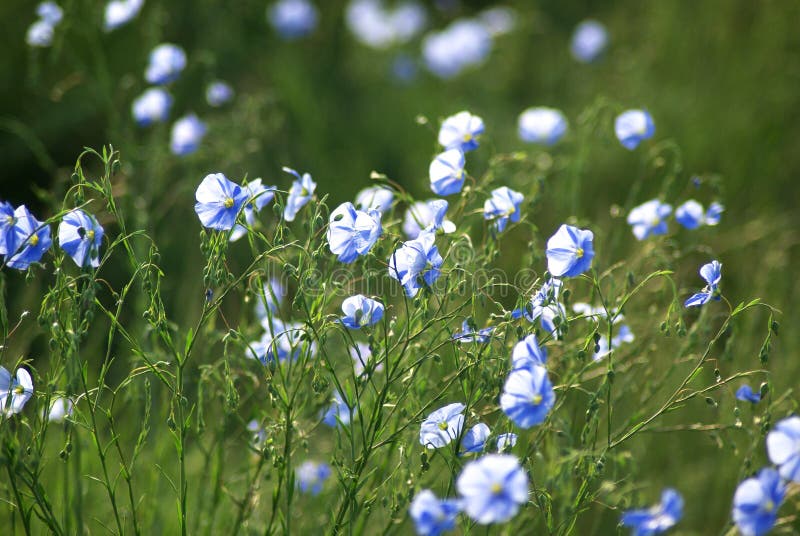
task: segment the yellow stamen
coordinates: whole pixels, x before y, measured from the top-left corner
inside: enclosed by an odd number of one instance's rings
[[[14,225],[15,221],[15,218],[12,216],[7,216],[6,221],[8,225]]]
[[[532,397],[531,401],[533,405],[539,405],[542,401],[543,398],[542,397],[540,394],[536,394]]]
[[[87,238],[90,240],[88,241],[93,241],[95,237],[95,231],[90,229],[90,230],[87,231]]]
[[[448,423],[446,422],[440,422],[438,425],[439,429],[443,431],[447,430],[448,428]]]
[[[224,204],[225,208],[230,208],[234,206],[234,201],[231,197],[227,197],[226,199],[225,197]]]
[[[37,246],[39,242],[39,238],[38,235],[34,234],[30,237],[29,241],[32,246]]]
[[[473,136],[469,133],[465,133],[463,137],[463,141],[466,142],[467,142],[471,141],[472,137]]]
[[[775,506],[774,502],[770,500],[768,500],[764,502],[763,508],[766,512],[770,512],[774,510]]]
[[[24,393],[24,389],[20,384],[13,389],[14,394],[20,395]]]
[[[577,248],[575,254],[576,258],[582,258],[584,255],[584,251],[581,247]]]
[[[502,489],[502,485],[499,483],[493,483],[490,488],[492,493],[496,495],[501,493],[503,488]]]

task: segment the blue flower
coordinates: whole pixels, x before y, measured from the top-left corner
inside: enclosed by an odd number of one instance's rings
[[[740,483],[734,495],[732,516],[740,533],[744,536],[761,536],[768,533],[776,523],[778,510],[786,496],[786,488],[777,471],[771,468],[763,468],[755,477],[749,478]]]
[[[423,230],[428,231],[441,231],[446,234],[453,233],[456,229],[453,223],[445,218],[449,205],[446,200],[438,199],[434,199],[424,202],[416,202],[406,210],[403,226],[403,230],[408,237],[415,240]]]
[[[266,205],[274,199],[276,186],[263,186],[261,178],[245,183],[244,189],[248,199],[244,207],[244,212],[245,220],[251,228],[256,222],[256,213],[260,212]],[[236,241],[247,233],[247,228],[243,225],[236,223],[230,237],[231,242]]]
[[[438,278],[443,260],[435,243],[435,238],[433,234],[428,232],[422,232],[417,239],[405,242],[393,253],[389,260],[389,276],[399,281],[404,288],[407,296],[414,297],[423,285],[431,286]]]
[[[738,400],[743,401],[750,402],[754,404],[760,402],[761,398],[760,392],[756,392],[747,384],[743,384],[736,392],[735,396]]]
[[[144,0],[112,0],[106,6],[104,17],[104,31],[109,32],[129,22],[137,16],[144,4]]]
[[[582,230],[572,226],[562,224],[554,235],[548,240],[546,254],[548,262],[548,270],[553,277],[575,277],[589,270],[594,256],[593,243],[593,233],[588,230]]]
[[[520,206],[524,198],[523,194],[520,193],[503,186],[492,191],[492,197],[484,202],[484,219],[493,221],[495,228],[498,232],[504,231],[509,221],[517,223],[520,219]]]
[[[246,356],[259,360],[264,365],[278,362],[295,361],[306,351],[312,358],[316,352],[316,343],[312,341],[308,343],[305,342],[303,325],[298,323],[291,323],[285,324],[277,318],[268,317],[261,321],[266,331],[260,340],[249,343]]]
[[[599,361],[616,349],[620,347],[624,343],[634,342],[635,338],[629,327],[623,323],[619,328],[617,335],[613,336],[609,346],[608,337],[604,335],[601,336],[597,344],[598,348],[593,357],[594,361]]]
[[[703,206],[698,202],[692,199],[687,201],[678,207],[675,212],[676,220],[683,226],[688,229],[694,229],[703,225],[718,225],[721,215],[725,208],[719,203],[715,202],[710,205],[708,211],[704,212]]]
[[[425,36],[422,43],[422,56],[428,70],[440,78],[453,78],[469,67],[482,63],[490,53],[492,44],[492,38],[485,26],[478,21],[466,19],[458,19],[446,28],[439,32],[432,32]]]
[[[513,370],[507,377],[500,399],[500,406],[509,419],[521,428],[527,429],[544,421],[555,401],[555,394],[545,368],[541,366],[531,366],[527,368]]]
[[[132,114],[137,124],[142,127],[147,126],[156,122],[163,122],[167,120],[173,102],[173,98],[165,89],[158,87],[148,89],[133,101],[131,108]]]
[[[706,281],[707,285],[702,291],[691,296],[684,304],[685,307],[697,306],[701,306],[712,300],[720,300],[719,283],[721,279],[721,272],[722,264],[715,260],[702,266],[699,272],[702,278]]]
[[[516,515],[521,505],[527,503],[529,487],[527,475],[515,456],[503,454],[489,454],[465,465],[456,482],[456,488],[462,500],[462,506],[466,514],[477,523],[483,525],[506,522]]]
[[[646,237],[666,234],[668,230],[666,219],[672,211],[672,207],[668,204],[661,203],[658,199],[654,199],[632,209],[627,218],[627,223],[632,226],[633,233],[638,240],[644,240]]]
[[[572,37],[570,49],[573,57],[578,61],[584,63],[591,63],[600,57],[605,50],[608,44],[608,33],[604,25],[598,21],[589,19],[582,22],[576,27]]]
[[[304,37],[308,35],[314,31],[318,22],[318,12],[316,7],[308,0],[279,0],[273,4],[268,8],[267,15],[269,22],[281,37],[288,40],[292,40]]]
[[[351,202],[345,202],[330,214],[327,238],[331,252],[337,255],[339,260],[344,263],[351,263],[359,256],[366,255],[382,234],[381,213],[373,209],[366,211],[356,210]]]
[[[283,171],[293,175],[297,178],[291,186],[284,211],[284,219],[290,222],[294,220],[299,210],[311,200],[317,185],[312,179],[311,174],[305,173],[301,176],[298,172],[288,167],[284,167]]]
[[[55,2],[49,1],[41,2],[37,7],[36,12],[40,19],[54,26],[60,23],[63,18],[63,11]]]
[[[454,529],[457,516],[460,511],[460,506],[457,500],[439,500],[431,490],[426,489],[419,492],[414,498],[409,508],[409,513],[415,525],[416,533],[421,536],[438,536],[445,531]]]
[[[74,403],[71,399],[64,397],[57,397],[52,400],[49,412],[46,415],[49,422],[63,422],[72,415],[74,407]]]
[[[545,348],[539,346],[538,341],[535,334],[530,334],[520,341],[516,343],[512,351],[511,359],[512,370],[532,368],[545,365],[547,360],[547,353]]]
[[[208,174],[200,184],[196,192],[196,201],[195,210],[203,226],[210,229],[227,231],[233,228],[238,214],[244,204],[248,199],[248,195],[245,189],[227,179],[222,173]]]
[[[430,449],[440,448],[445,446],[458,437],[461,433],[464,421],[463,411],[466,405],[459,403],[454,403],[443,407],[433,412],[423,421],[420,431],[420,444]]]
[[[345,299],[342,305],[342,310],[345,316],[341,320],[342,324],[351,329],[359,329],[366,326],[373,326],[383,318],[384,311],[384,307],[382,303],[359,294]]]
[[[26,369],[22,368],[17,369],[16,374],[13,378],[11,374],[5,367],[0,366],[0,412],[4,412],[8,416],[15,414],[20,413],[27,402],[32,396],[34,391],[33,383],[30,374]]]
[[[277,311],[279,306],[287,295],[287,291],[285,287],[278,278],[273,277],[268,282],[263,285],[263,293],[257,293],[255,309],[256,316],[263,325],[264,321],[268,324],[269,320],[267,310],[274,314]]]
[[[355,407],[351,410],[348,405],[339,392],[336,392],[331,404],[325,412],[324,411],[322,422],[331,427],[336,427],[340,424],[345,425],[349,425],[352,417],[357,412]]]
[[[462,331],[453,334],[452,339],[457,342],[472,342],[482,344],[488,343],[491,339],[491,335],[494,329],[492,326],[483,328],[475,332],[469,324],[468,320],[464,320],[462,324]]]
[[[784,479],[800,483],[800,417],[793,416],[779,421],[772,430],[768,433],[766,441],[767,451],[770,461],[778,466],[780,474]]]
[[[547,331],[555,334],[556,330],[555,317],[565,318],[564,306],[559,303],[559,294],[563,283],[560,279],[552,278],[543,284],[539,290],[533,295],[530,303],[527,307],[512,311],[512,318],[517,319],[524,316],[529,322],[534,322],[539,318],[541,327]]]
[[[208,104],[213,107],[219,107],[230,101],[234,96],[234,89],[227,83],[220,80],[216,80],[209,84],[206,89],[205,97]]]
[[[145,74],[145,78],[149,84],[162,85],[176,81],[187,64],[186,55],[183,49],[175,44],[165,43],[154,48],[150,53],[149,62]]]
[[[356,205],[358,209],[367,211],[373,209],[383,213],[390,209],[394,198],[394,192],[389,188],[381,186],[376,186],[363,189],[356,195]]]
[[[462,438],[461,445],[462,450],[461,454],[474,453],[480,452],[484,450],[486,442],[491,433],[489,427],[483,423],[478,423],[467,431]]]
[[[51,247],[51,230],[49,226],[37,220],[23,204],[14,211],[14,229],[15,237],[12,241],[16,247],[14,252],[8,250],[6,265],[18,270],[26,270],[32,263],[39,262],[44,254]]]
[[[486,9],[479,14],[479,18],[481,22],[486,28],[489,33],[493,37],[510,33],[514,28],[517,22],[515,22],[519,15],[514,9],[506,6],[497,6]]]
[[[423,7],[414,2],[399,2],[391,9],[384,5],[383,0],[354,0],[348,4],[346,12],[346,21],[349,28],[358,41],[367,46],[377,49],[385,49],[391,46],[407,42],[421,31],[426,22],[427,16]]]
[[[99,266],[99,252],[104,234],[104,230],[93,216],[79,209],[74,209],[65,215],[58,228],[58,238],[60,247],[70,256],[79,267],[91,266],[95,268]]]
[[[478,139],[484,131],[484,123],[481,118],[465,110],[445,119],[440,128],[438,135],[438,143],[448,150],[453,149],[458,149],[463,152],[467,152],[478,148],[479,144]]]
[[[296,478],[297,484],[301,492],[306,493],[310,493],[315,496],[321,492],[325,481],[328,479],[332,472],[330,468],[326,463],[310,461],[306,461],[296,469]]]
[[[553,145],[561,139],[567,131],[568,125],[567,121],[563,113],[556,109],[545,107],[533,107],[525,110],[521,113],[518,119],[518,133],[521,140],[525,142],[549,146]]]
[[[510,451],[516,444],[518,439],[518,435],[514,433],[506,433],[498,435],[496,441],[496,445],[497,451],[501,453],[503,452]]]
[[[355,347],[350,347],[349,352],[353,360],[354,372],[356,376],[362,376],[367,371],[378,372],[383,370],[383,364],[379,362],[380,363],[373,364],[373,354],[368,344],[361,342],[356,342]]]
[[[660,503],[648,509],[631,510],[624,513],[621,520],[622,525],[632,528],[632,536],[650,536],[664,532],[675,525],[682,518],[683,500],[681,496],[676,490],[667,488],[662,493]]]
[[[621,144],[628,150],[633,150],[644,140],[651,138],[655,132],[655,128],[653,120],[650,114],[645,110],[626,110],[615,119],[615,133]]]
[[[199,119],[196,115],[190,114],[179,119],[174,123],[171,132],[170,148],[172,153],[178,156],[184,156],[195,152],[198,148],[207,131],[206,124]]]
[[[37,20],[29,27],[26,36],[26,41],[29,46],[42,48],[51,46],[54,32],[54,26],[50,23],[44,20]]]
[[[17,248],[16,229],[15,231],[16,219],[15,212],[13,206],[9,203],[0,201],[0,255],[13,254]]]
[[[429,166],[429,174],[431,189],[437,195],[445,196],[459,193],[462,189],[466,176],[466,172],[464,171],[465,161],[464,153],[459,149],[450,149],[436,156]]]
[[[267,430],[256,420],[254,419],[249,422],[247,426],[247,430],[253,434],[251,442],[253,446],[257,449],[261,449],[264,445],[267,438]]]

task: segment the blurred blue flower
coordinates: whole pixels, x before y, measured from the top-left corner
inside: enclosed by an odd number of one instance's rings
[[[681,225],[690,230],[705,225],[713,226],[719,223],[724,208],[720,203],[715,202],[710,205],[707,211],[704,212],[703,206],[695,200],[691,199],[676,208],[675,215],[676,219]]]
[[[551,333],[555,334],[556,330],[555,317],[564,318],[565,314],[564,306],[559,303],[559,294],[563,283],[560,279],[552,278],[544,283],[536,293],[532,296],[530,304],[523,308],[512,311],[512,318],[517,319],[524,316],[529,322],[535,322],[538,318],[542,328]]]
[[[743,401],[750,402],[754,404],[760,402],[761,398],[760,392],[755,392],[750,385],[744,384],[740,386],[735,395],[738,400]]]
[[[478,423],[465,432],[461,441],[461,455],[469,453],[475,453],[483,451],[487,440],[491,433],[489,427],[483,423]]]
[[[484,328],[474,332],[467,319],[462,322],[462,331],[452,334],[452,339],[457,342],[472,342],[482,344],[488,343],[491,339],[491,335],[494,329],[492,326]]]
[[[58,228],[58,238],[60,247],[68,254],[79,267],[98,267],[100,262],[99,257],[100,248],[104,234],[104,230],[94,217],[79,209],[74,209],[64,216]]]
[[[519,15],[514,9],[506,6],[495,6],[484,10],[478,16],[480,21],[484,26],[492,37],[503,35],[511,32],[514,28]]]
[[[755,477],[749,478],[740,483],[734,495],[732,517],[740,533],[744,536],[761,536],[768,533],[776,523],[778,510],[785,498],[787,490],[777,471],[771,468],[763,468]]]
[[[488,454],[474,461],[467,463],[456,481],[456,488],[462,500],[462,508],[471,519],[481,525],[506,522],[516,515],[520,506],[528,501],[529,484],[527,475],[515,456],[504,454]]]
[[[163,85],[177,80],[186,65],[187,60],[184,50],[179,46],[169,43],[165,43],[157,46],[151,51],[149,58],[149,63],[146,69],[145,78],[149,84]]]
[[[368,344],[361,342],[356,342],[355,347],[350,347],[349,352],[353,360],[354,372],[356,376],[361,376],[365,371],[370,370],[377,372],[383,370],[383,364],[379,362],[369,367],[368,366],[372,360],[373,354]]]
[[[351,202],[345,202],[330,214],[327,238],[331,252],[338,256],[339,261],[345,263],[351,263],[359,256],[366,255],[380,237],[382,233],[381,218],[381,213],[373,209],[366,211],[356,210]]]
[[[648,509],[631,510],[622,514],[621,524],[632,529],[632,536],[651,536],[664,532],[675,525],[682,518],[683,510],[683,500],[681,496],[676,490],[668,488],[662,492],[660,503]]]
[[[462,111],[445,119],[440,128],[438,135],[438,143],[448,150],[453,149],[459,149],[463,152],[467,152],[478,148],[479,144],[478,139],[484,131],[484,123],[481,118],[466,111]]]
[[[310,34],[316,29],[318,21],[318,11],[314,4],[307,0],[279,0],[268,7],[267,16],[270,23],[279,35],[286,40],[292,40],[304,37]]]
[[[486,200],[484,204],[484,219],[493,221],[495,229],[499,232],[503,232],[509,221],[514,222],[519,222],[521,213],[520,206],[525,197],[522,194],[504,186],[492,190],[492,197]]]
[[[465,160],[464,153],[459,149],[450,149],[436,156],[429,166],[429,174],[431,189],[437,195],[445,196],[459,193],[462,189],[466,175],[464,168],[465,164]]]
[[[706,281],[707,285],[702,291],[691,296],[684,304],[685,307],[697,306],[701,306],[712,300],[720,300],[719,283],[721,279],[721,272],[722,264],[715,260],[702,266],[699,271],[702,278]]]
[[[252,444],[255,448],[260,449],[263,447],[265,442],[267,438],[267,430],[256,420],[254,419],[249,422],[247,426],[247,430],[252,433]]]
[[[575,277],[587,271],[591,266],[594,255],[593,244],[593,233],[589,230],[582,230],[566,224],[562,224],[553,236],[548,239],[546,253],[548,264],[548,270],[553,277]]]
[[[213,107],[219,107],[230,101],[234,96],[234,89],[227,83],[220,80],[216,80],[209,84],[206,89],[205,97],[208,104]]]
[[[313,196],[317,185],[312,179],[311,174],[305,173],[301,176],[298,172],[293,169],[286,167],[282,167],[284,172],[294,175],[296,179],[291,186],[284,211],[284,219],[290,222],[294,220],[299,210],[309,202]]]
[[[454,403],[443,407],[431,413],[423,422],[420,429],[420,444],[430,449],[440,448],[445,446],[458,437],[461,432],[464,421],[464,417],[463,412],[466,405],[459,403]]]
[[[146,90],[138,97],[133,101],[131,108],[133,117],[138,125],[144,127],[156,122],[162,122],[167,120],[173,102],[173,98],[165,89],[158,87],[154,87]]]
[[[144,4],[144,0],[112,0],[106,5],[103,25],[104,31],[109,32],[128,23],[136,17],[139,13]]]
[[[644,140],[651,138],[655,132],[655,126],[651,115],[645,110],[627,110],[615,118],[615,133],[621,144],[628,150],[633,150]]]
[[[173,154],[180,156],[191,154],[197,150],[207,131],[206,124],[199,119],[196,115],[191,114],[178,119],[174,124],[171,131],[171,137],[170,148]]]
[[[16,222],[15,211],[12,205],[8,202],[0,201],[0,255],[13,254],[17,248],[17,240],[15,226]]]
[[[197,188],[195,210],[203,226],[210,229],[224,231],[231,230],[235,224],[236,218],[243,205],[248,200],[248,195],[245,189],[229,180],[222,173],[208,174]]]
[[[778,466],[780,474],[784,479],[800,483],[800,416],[792,416],[779,421],[767,435],[766,444],[768,456],[771,462]]]
[[[428,70],[440,78],[451,78],[458,75],[466,68],[482,63],[490,53],[492,44],[492,38],[485,26],[479,22],[467,19],[458,19],[446,28],[439,32],[432,32],[426,35],[422,44],[422,55]]]
[[[350,424],[352,416],[354,416],[356,412],[355,406],[351,411],[341,394],[337,391],[335,393],[331,404],[323,414],[323,423],[331,427],[336,427],[340,424],[345,425],[345,426]]]
[[[512,370],[526,369],[545,365],[547,360],[547,353],[545,348],[539,346],[538,341],[535,334],[530,334],[520,341],[516,343],[512,351],[511,360]]]
[[[20,413],[27,402],[33,395],[34,389],[32,379],[29,372],[23,368],[18,368],[15,376],[12,377],[11,373],[0,365],[0,412],[4,413],[8,416],[15,414]]]
[[[394,80],[403,84],[408,84],[414,81],[418,74],[418,63],[415,58],[406,54],[400,53],[395,56],[390,67],[390,74]]]
[[[430,286],[438,279],[443,260],[435,243],[435,236],[428,232],[421,232],[417,239],[405,242],[393,253],[389,260],[389,276],[398,280],[405,290],[407,296],[411,297],[415,296],[423,284]]]
[[[263,294],[257,293],[255,308],[255,312],[256,316],[261,323],[267,322],[268,326],[269,320],[267,310],[271,313],[275,313],[287,295],[287,290],[280,280],[275,277],[271,277],[268,282],[263,285]]]
[[[500,399],[500,405],[502,409],[512,422],[521,428],[526,429],[543,422],[555,402],[555,394],[545,368],[541,366],[530,366],[530,367],[513,370],[507,377]]]
[[[455,528],[457,515],[460,511],[459,501],[453,500],[439,500],[431,490],[425,489],[416,494],[409,508],[409,514],[414,523],[416,533],[421,536],[438,536],[444,532]]]
[[[666,234],[668,230],[666,219],[672,211],[672,207],[668,204],[661,203],[658,199],[654,199],[633,208],[630,212],[627,218],[627,223],[632,226],[633,233],[638,240],[644,240],[646,237]]]
[[[49,1],[41,2],[37,7],[36,12],[40,19],[54,26],[58,25],[63,20],[63,10],[55,2]]]
[[[594,361],[599,361],[618,348],[624,343],[634,342],[635,338],[629,327],[624,324],[619,327],[618,333],[612,337],[610,346],[606,335],[601,336],[597,344],[598,348],[593,357]]]
[[[591,63],[600,57],[604,52],[608,44],[608,33],[605,26],[601,23],[595,20],[588,19],[582,22],[576,27],[572,37],[570,48],[573,57],[578,61],[584,63]]]
[[[356,196],[355,206],[360,210],[365,210],[373,209],[383,213],[388,211],[391,207],[394,197],[394,192],[389,188],[382,186],[376,186],[363,189]]]
[[[321,492],[325,481],[328,479],[332,472],[330,468],[326,463],[310,461],[306,461],[296,469],[296,478],[297,484],[301,492],[306,493],[310,493],[315,496]]]
[[[438,199],[433,199],[425,202],[416,202],[406,210],[404,219],[403,230],[408,237],[412,239],[416,239],[422,231],[432,232],[441,230],[445,234],[453,233],[456,229],[454,223],[444,218],[449,205],[446,200]]]
[[[397,3],[391,9],[381,0],[352,0],[348,6],[346,12],[346,20],[348,27],[358,41],[367,46],[377,49],[384,49],[407,42],[423,29],[427,21],[427,14],[424,8],[418,3],[409,1]]]
[[[532,143],[549,146],[554,144],[560,140],[567,131],[568,125],[566,118],[559,110],[546,107],[533,107],[525,110],[521,113],[518,119],[518,133],[521,140],[528,143]]]
[[[54,26],[50,23],[44,20],[37,20],[29,26],[26,36],[26,43],[30,46],[43,48],[48,47],[52,44],[54,32]]]
[[[382,303],[378,301],[359,294],[345,299],[342,304],[342,310],[344,315],[341,319],[342,324],[351,329],[358,329],[365,327],[373,326],[383,318],[384,311],[384,307]]]
[[[251,227],[256,224],[256,214],[262,210],[266,205],[274,199],[276,186],[264,186],[261,179],[258,178],[246,183],[243,188],[247,196],[247,201],[244,207],[244,214],[247,225]],[[247,228],[237,222],[234,227],[229,240],[232,242],[236,241],[247,233]]]
[[[289,361],[296,361],[306,351],[311,358],[316,354],[317,347],[314,341],[306,342],[304,326],[299,323],[284,323],[277,318],[268,317],[261,321],[265,331],[260,340],[252,342],[248,345],[246,355],[250,358],[258,359],[264,365]]]
[[[514,433],[505,433],[497,436],[496,443],[496,448],[499,453],[510,451],[516,444],[518,439],[518,435]]]
[[[39,262],[44,254],[50,247],[52,242],[50,226],[39,221],[32,215],[25,205],[21,205],[14,211],[14,229],[15,237],[12,242],[15,246],[14,252],[8,250],[6,263],[8,267],[20,270],[26,270],[32,263]]]
[[[49,410],[46,415],[49,422],[63,422],[72,415],[74,407],[74,403],[70,398],[62,397],[55,397],[52,401]]]

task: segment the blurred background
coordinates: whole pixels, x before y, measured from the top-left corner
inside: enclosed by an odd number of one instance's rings
[[[421,3],[398,19],[411,27],[388,38],[357,22],[351,1],[317,1],[317,24],[295,36],[270,19],[266,1],[148,0],[130,21],[104,32],[104,4],[93,0],[64,0],[64,18],[54,29],[51,46],[28,46],[25,36],[36,19],[36,1],[4,0],[0,5],[0,147],[4,168],[0,176],[0,199],[29,206],[40,219],[58,212],[79,152],[111,143],[123,159],[115,192],[137,226],[145,228],[161,247],[169,309],[181,320],[181,304],[202,294],[200,235],[192,210],[195,187],[207,173],[220,172],[237,181],[247,176],[287,190],[292,178],[280,171],[283,165],[311,173],[334,207],[368,185],[371,171],[383,172],[419,199],[431,198],[427,175],[440,119],[465,109],[482,117],[487,125],[481,150],[468,160],[468,168],[482,169],[493,154],[533,151],[539,173],[550,181],[573,181],[569,197],[546,196],[534,218],[545,234],[569,217],[602,229],[627,226],[618,208],[626,206],[633,182],[642,180],[635,205],[665,192],[665,179],[705,204],[717,199],[727,207],[720,226],[705,233],[681,264],[679,277],[687,287],[700,284],[695,271],[712,253],[725,264],[724,293],[735,303],[757,297],[783,310],[781,334],[770,362],[778,392],[797,385],[798,312],[795,268],[800,260],[800,37],[800,3],[787,1],[671,0],[657,2],[560,0],[489,2],[448,0]],[[692,508],[686,526],[705,534],[727,517],[736,475],[715,470],[730,453],[708,437],[662,441],[638,463],[691,476],[698,496],[719,497],[704,513]],[[179,79],[168,85],[173,101],[167,121],[140,128],[130,113],[133,101],[150,86],[143,78],[151,49],[165,41],[183,47],[188,62]],[[476,61],[455,73],[437,71],[423,52],[431,35],[464,18],[484,21],[490,35]],[[517,137],[517,115],[532,105],[562,109],[571,126],[565,140],[550,149],[531,149]],[[647,108],[655,119],[656,137],[633,153],[622,149],[613,134],[613,116],[627,108]],[[587,18],[601,22],[609,34],[604,52],[592,61],[578,61],[569,50],[576,26]],[[208,127],[196,152],[182,156],[170,152],[170,128],[176,119],[194,112]],[[24,274],[10,274],[7,288],[10,310],[37,309],[37,282],[26,282]],[[230,102],[211,107],[205,89],[214,80],[223,80],[235,91]],[[641,245],[631,242],[598,253],[605,266],[619,261]],[[39,343],[14,341],[22,353]],[[701,178],[696,193],[689,189],[692,177]],[[488,16],[486,10],[500,5],[507,9]],[[192,227],[176,226],[174,221],[192,221]],[[767,319],[759,318],[759,338]]]

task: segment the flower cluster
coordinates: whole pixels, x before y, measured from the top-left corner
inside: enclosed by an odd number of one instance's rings
[[[54,1],[45,1],[38,5],[36,11],[38,18],[28,29],[26,36],[26,42],[33,47],[48,47],[52,45],[55,28],[59,25],[63,18],[63,11]]]
[[[633,208],[627,216],[627,223],[631,225],[634,236],[639,240],[643,240],[651,236],[664,235],[668,232],[667,218],[672,214],[672,206],[657,199],[653,199]],[[695,229],[703,225],[712,226],[719,224],[724,207],[719,202],[713,202],[705,212],[700,203],[692,199],[685,202],[675,210],[675,219],[683,226],[688,229]]]

